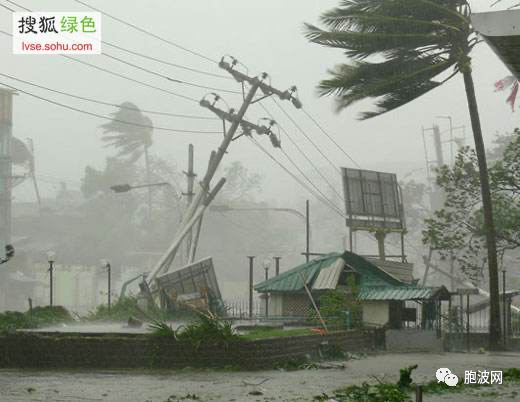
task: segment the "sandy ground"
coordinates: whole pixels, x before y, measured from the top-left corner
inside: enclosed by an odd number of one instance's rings
[[[163,402],[173,395],[171,401],[192,399],[181,399],[189,394],[198,396],[200,401],[310,401],[314,395],[328,393],[341,386],[352,384],[360,384],[364,381],[375,383],[376,379],[394,381],[398,378],[399,369],[408,365],[419,364],[413,378],[418,382],[428,382],[434,379],[436,370],[441,367],[446,367],[463,379],[464,370],[499,370],[520,366],[520,353],[470,354],[445,353],[441,354],[390,354],[372,355],[361,359],[344,362],[345,369],[338,368],[313,370],[244,372],[183,370],[179,371],[66,371],[0,370],[0,402],[30,401],[52,401],[79,402],[84,401],[123,402]],[[425,396],[424,401],[475,401],[520,400],[513,392],[520,392],[520,387],[510,387],[503,385],[495,388],[498,394],[485,394],[491,390],[479,390],[467,395],[451,394],[440,396]],[[262,395],[250,395],[256,391]]]

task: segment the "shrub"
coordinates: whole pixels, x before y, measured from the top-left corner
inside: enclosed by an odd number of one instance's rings
[[[230,322],[222,319],[209,311],[207,312],[198,312],[196,321],[180,327],[176,330],[164,322],[160,321],[155,321],[149,326],[153,330],[151,335],[160,336],[172,337],[181,342],[185,342],[197,348],[204,344],[209,345],[214,345],[228,347],[233,343],[241,339],[239,335],[235,333]]]

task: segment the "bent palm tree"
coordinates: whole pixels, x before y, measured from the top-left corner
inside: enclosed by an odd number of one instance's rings
[[[148,149],[153,143],[152,137],[153,127],[152,121],[148,117],[143,114],[137,106],[130,102],[125,102],[120,105],[120,109],[112,114],[113,120],[101,126],[104,130],[102,140],[107,143],[106,146],[110,146],[118,149],[117,157],[124,159],[129,163],[135,163],[144,153],[147,178],[147,182],[150,183],[151,177],[149,156]],[[151,193],[152,189],[148,187],[148,206],[149,220],[151,220]]]
[[[498,268],[496,250],[496,240],[485,151],[471,70],[470,52],[479,41],[471,27],[469,18],[470,10],[468,2],[464,0],[343,0],[340,7],[324,13],[321,19],[327,31],[306,23],[306,36],[310,41],[324,46],[342,49],[353,62],[337,66],[329,78],[320,82],[319,89],[321,95],[335,95],[338,111],[360,100],[373,99],[377,110],[362,113],[361,119],[372,118],[402,106],[439,86],[459,73],[463,76],[479,167],[487,246],[491,310],[490,319],[490,348],[497,349],[501,338],[498,284]]]

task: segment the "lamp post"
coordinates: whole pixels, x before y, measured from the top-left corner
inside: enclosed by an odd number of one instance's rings
[[[265,278],[266,282],[269,278],[269,276],[268,272],[271,265],[271,261],[270,259],[266,259],[265,261],[264,259],[263,265],[265,272]],[[268,309],[269,297],[268,293],[265,293],[265,315],[267,318],[268,314]]]
[[[503,289],[503,301],[502,299],[503,309],[503,347],[505,348],[507,343],[507,339],[508,319],[506,316],[507,315],[506,300],[506,269],[504,265],[502,265],[502,269]]]
[[[53,251],[48,251],[47,255],[47,259],[49,264],[49,268],[50,284],[50,297],[49,301],[51,302],[49,304],[52,308],[53,304],[53,273],[55,257],[55,252]]]
[[[101,260],[101,266],[107,269],[108,281],[108,292],[107,294],[108,300],[107,302],[108,310],[110,313],[111,307],[111,265],[109,261],[107,260]]]

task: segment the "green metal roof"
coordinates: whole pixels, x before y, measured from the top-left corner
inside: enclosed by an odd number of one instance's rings
[[[424,288],[409,287],[395,288],[388,288],[384,289],[376,288],[365,288],[360,290],[359,297],[360,300],[380,301],[391,300],[396,300],[400,301],[409,300],[429,300],[433,299],[444,300],[449,300],[449,293],[447,289],[443,287],[430,288],[432,287]]]
[[[361,275],[360,289],[372,287],[387,287],[391,288],[408,286],[363,257],[353,253],[346,251],[342,254],[338,253],[331,253],[322,257],[296,267],[266,281],[261,282],[254,287],[257,292],[294,292],[303,291],[304,287],[299,273],[301,272],[306,279],[306,284],[311,288],[315,281],[321,271],[330,267],[340,258],[349,266]]]
[[[254,289],[259,292],[292,292],[303,291],[304,287],[300,275],[300,271],[306,280],[307,285],[311,284],[321,269],[329,267],[341,257],[341,254],[337,253],[331,253],[322,257],[296,267],[277,276],[257,284]]]

